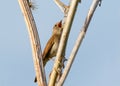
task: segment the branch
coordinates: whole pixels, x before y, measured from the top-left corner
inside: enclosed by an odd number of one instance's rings
[[[18,0],[20,6],[25,20],[26,24],[28,28],[28,31],[31,43],[32,51],[33,55],[34,65],[37,77],[38,86],[47,86],[45,75],[43,66],[42,57],[42,53],[40,43],[39,37],[35,23],[32,13],[28,4],[29,4],[27,0]]]
[[[68,6],[67,6],[59,0],[54,0],[54,1],[56,4],[65,15],[67,12]]]
[[[56,59],[52,72],[50,77],[49,86],[55,86],[56,79],[58,75],[58,72],[55,70],[58,70],[60,68],[60,64],[63,58],[62,54],[66,48],[66,46],[69,34],[70,30],[74,17],[78,4],[78,0],[72,0],[70,4],[70,6],[68,14],[66,19],[65,22],[63,29],[63,31],[59,46],[57,53]]]
[[[69,72],[73,62],[77,53],[80,46],[82,42],[88,27],[92,17],[96,8],[99,3],[100,0],[93,0],[93,2],[91,6],[87,16],[83,27],[81,32],[80,32],[78,37],[76,41],[73,49],[70,55],[69,59],[65,68],[63,74],[60,79],[57,85],[58,86],[62,86]]]

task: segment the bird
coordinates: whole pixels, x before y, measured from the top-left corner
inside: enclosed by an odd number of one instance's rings
[[[61,36],[63,29],[62,24],[62,20],[58,22],[54,25],[52,33],[52,35],[48,41],[46,45],[42,54],[43,64],[44,68],[46,64],[50,59],[51,59],[56,56],[60,41]],[[37,82],[37,79],[36,76],[34,82]]]

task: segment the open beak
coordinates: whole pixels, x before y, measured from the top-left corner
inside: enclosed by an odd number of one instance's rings
[[[62,27],[62,19],[58,24],[59,27]]]

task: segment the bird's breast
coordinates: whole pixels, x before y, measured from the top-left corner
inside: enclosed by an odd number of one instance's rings
[[[59,44],[59,40],[56,40],[53,45],[51,51],[53,57],[57,55],[56,54],[58,49]]]

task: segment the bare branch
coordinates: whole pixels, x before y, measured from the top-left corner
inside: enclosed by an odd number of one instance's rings
[[[23,14],[24,16],[25,21],[28,28],[28,31],[31,43],[32,51],[33,55],[34,65],[37,77],[38,82],[38,86],[47,86],[45,75],[43,66],[42,57],[42,53],[41,49],[39,36],[37,30],[33,16],[29,6],[29,4],[27,0],[18,0],[20,6]]]

